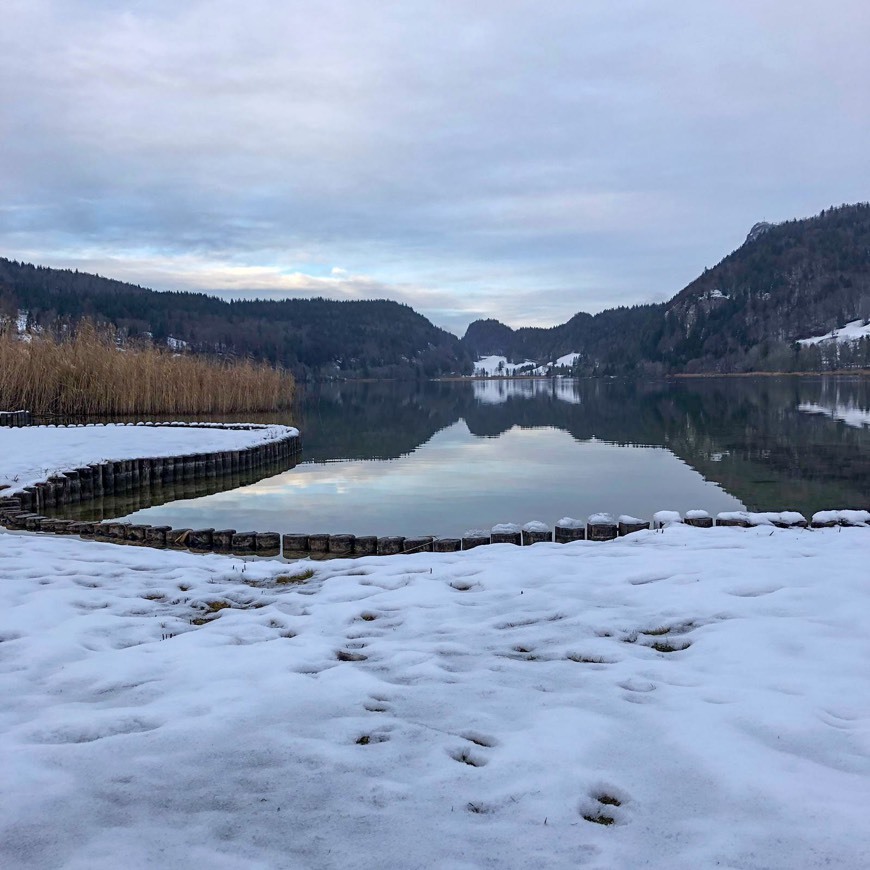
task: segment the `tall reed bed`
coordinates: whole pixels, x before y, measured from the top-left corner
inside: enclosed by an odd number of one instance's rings
[[[73,336],[64,339],[42,334],[23,339],[11,332],[0,333],[0,408],[13,409],[23,408],[38,414],[79,415],[110,415],[226,413],[276,409],[288,406],[295,386],[291,375],[263,364],[246,361],[223,362],[142,344],[129,343],[118,345],[114,331],[83,322]]]

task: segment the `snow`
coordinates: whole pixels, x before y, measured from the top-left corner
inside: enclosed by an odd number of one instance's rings
[[[284,426],[272,425],[249,430],[233,430],[215,426],[189,426],[185,424],[144,426],[110,424],[66,427],[44,426],[0,429],[0,491],[5,486],[16,491],[60,472],[104,461],[242,449],[264,442],[275,440],[299,431]]]
[[[627,514],[623,514],[618,517],[618,522],[629,525],[633,525],[645,522],[642,518],[635,517]]]
[[[870,512],[863,510],[829,510],[816,512],[812,518],[812,523],[836,523],[849,526],[862,526],[870,523]]]
[[[686,511],[685,515],[686,519],[705,519],[710,517],[710,515],[707,511],[698,509],[699,510],[692,510]]]
[[[518,369],[522,367],[536,367],[536,362],[528,360],[518,364],[510,363],[505,356],[491,355],[478,359],[474,364],[474,371],[475,375],[495,376],[500,375],[508,376],[514,373]],[[500,364],[502,368],[499,370]]]
[[[586,522],[584,521],[568,517],[562,517],[556,524],[556,528],[569,529],[577,529],[586,527]]]
[[[752,526],[769,526],[779,523],[794,526],[807,522],[801,513],[793,511],[769,512],[730,511],[717,513],[717,520],[745,522]]]
[[[682,523],[682,517],[678,511],[662,510],[655,513],[653,517],[653,523],[654,527],[661,528],[669,525]]]
[[[591,514],[588,518],[588,523],[593,525],[598,524],[613,524],[616,522],[612,514],[604,512]]]
[[[678,525],[601,544],[583,542],[287,565],[0,532],[0,770],[0,866],[7,868],[256,868],[625,868],[864,868],[870,865],[870,688],[867,572],[868,530],[696,529]]]
[[[704,294],[704,298],[711,299],[722,299],[726,300],[730,299],[730,295],[724,294],[719,288],[715,288],[708,291]]]
[[[518,524],[510,523],[495,524],[491,530],[491,534],[515,534],[520,532],[521,528]]]
[[[837,402],[829,406],[825,406],[815,403],[801,403],[797,406],[799,411],[806,413],[823,415],[842,422],[853,428],[863,428],[870,427],[870,409],[860,408],[855,405]]]
[[[474,375],[478,377],[509,376],[516,374],[538,376],[547,376],[551,368],[558,367],[572,367],[577,358],[583,355],[577,352],[572,352],[561,356],[553,361],[539,365],[533,360],[526,360],[521,363],[510,363],[506,356],[492,355],[479,358],[474,364]]]
[[[522,530],[526,532],[543,533],[549,532],[550,530],[549,526],[545,523],[540,521],[531,521],[526,523],[522,526]]]
[[[188,346],[188,342],[181,339],[175,338],[170,336],[166,338],[166,343],[168,347],[174,350],[181,350]]]
[[[865,323],[864,319],[859,319],[850,322],[823,335],[799,340],[798,343],[802,345],[807,346],[825,343],[841,343],[859,340],[864,337],[870,337],[870,323]]]
[[[556,359],[551,365],[558,367],[565,366],[569,367],[573,366],[577,358],[581,356],[581,354],[576,352],[572,352]]]

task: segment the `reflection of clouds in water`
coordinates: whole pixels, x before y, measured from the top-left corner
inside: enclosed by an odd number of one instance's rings
[[[491,380],[473,380],[474,400],[481,404],[501,404],[512,398],[522,398],[531,399],[549,396],[556,399],[573,404],[580,404],[581,400],[577,382],[569,379],[535,379],[507,380],[491,379]]]
[[[802,403],[798,405],[798,410],[804,413],[827,416],[834,420],[842,422],[853,428],[865,428],[870,427],[870,410],[860,408],[850,403],[835,403],[827,406],[815,403]]]
[[[616,514],[630,512],[647,518],[664,507],[682,510],[702,508],[712,511],[741,509],[743,505],[693,470],[666,449],[655,447],[626,447],[593,439],[579,443],[567,432],[553,428],[523,429],[516,427],[494,438],[476,438],[462,421],[440,432],[408,456],[388,461],[344,461],[306,464],[243,489],[142,512],[137,521],[156,522],[156,518],[193,527],[225,526],[290,531],[340,530],[358,534],[459,534],[467,528],[537,519],[552,524],[563,515],[582,517],[603,510]]]

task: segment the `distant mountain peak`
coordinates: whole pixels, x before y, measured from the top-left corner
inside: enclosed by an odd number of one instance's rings
[[[774,224],[765,221],[761,221],[755,223],[751,228],[745,240],[744,244],[752,242],[774,227]]]

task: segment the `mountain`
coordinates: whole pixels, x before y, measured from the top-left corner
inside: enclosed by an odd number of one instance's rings
[[[25,310],[31,326],[58,330],[85,317],[114,325],[128,335],[212,355],[244,356],[263,360],[291,369],[299,379],[316,376],[377,377],[430,377],[471,371],[471,359],[457,337],[435,326],[408,306],[385,300],[363,301],[336,301],[317,299],[226,301],[200,293],[159,292],[96,275],[34,266],[0,258],[0,313],[9,321]]]
[[[462,340],[472,355],[499,354],[514,362],[530,359],[542,364],[575,351],[580,354],[574,369],[579,374],[661,374],[671,372],[734,372],[760,370],[817,370],[870,365],[870,337],[851,342],[831,340],[800,344],[798,340],[821,336],[855,321],[870,319],[870,203],[827,209],[816,217],[777,224],[759,223],[753,226],[744,244],[663,304],[612,309],[593,316],[579,313],[564,324],[547,329],[523,328],[514,330],[494,320],[472,322]]]
[[[753,226],[743,244],[665,303],[608,309],[595,315],[580,312],[565,323],[551,328],[511,328],[492,318],[471,323],[461,341],[405,305],[385,300],[340,302],[321,299],[228,302],[202,293],[165,293],[84,273],[39,267],[0,258],[0,315],[13,323],[24,310],[32,326],[60,330],[84,317],[113,324],[127,334],[207,354],[251,357],[284,366],[301,379],[316,377],[427,377],[471,373],[473,359],[498,354],[517,364],[529,360],[542,365],[576,352],[575,375],[659,375],[681,372],[811,371],[870,366],[870,329],[864,327],[870,315],[870,203],[829,208],[813,218]]]

